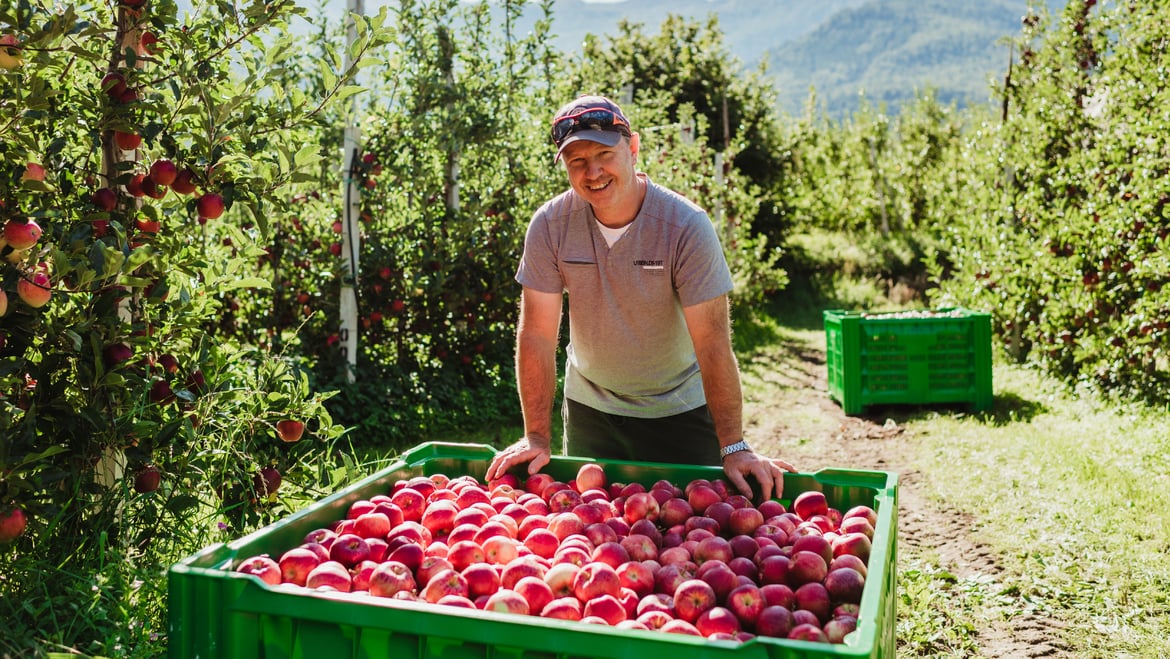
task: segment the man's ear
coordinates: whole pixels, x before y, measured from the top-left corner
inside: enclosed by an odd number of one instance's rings
[[[632,155],[636,158],[640,150],[640,133],[635,132],[630,135],[630,146]]]

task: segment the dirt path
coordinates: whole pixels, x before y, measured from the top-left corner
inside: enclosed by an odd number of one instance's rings
[[[900,567],[919,556],[930,556],[958,578],[997,576],[1001,571],[991,550],[970,534],[971,525],[961,511],[947,509],[924,494],[924,481],[928,476],[914,469],[910,451],[913,434],[901,426],[880,416],[880,410],[868,410],[868,417],[847,417],[839,405],[828,396],[824,346],[793,344],[775,350],[789,351],[785,354],[762,354],[743,363],[745,381],[754,378],[764,391],[759,400],[746,400],[745,416],[752,442],[761,452],[786,458],[804,472],[830,467],[891,471],[899,474],[897,527]],[[1014,608],[1003,613],[1012,623],[988,624],[977,636],[981,657],[1071,657],[1054,633],[1060,623]]]

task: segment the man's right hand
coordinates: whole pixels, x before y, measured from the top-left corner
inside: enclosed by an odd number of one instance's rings
[[[550,441],[542,438],[527,436],[508,447],[495,456],[488,467],[485,477],[486,481],[491,481],[501,477],[513,466],[527,462],[529,475],[539,472],[551,459]]]

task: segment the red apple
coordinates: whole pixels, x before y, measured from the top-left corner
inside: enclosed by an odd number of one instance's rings
[[[786,638],[794,626],[794,621],[792,613],[787,607],[776,605],[769,605],[760,611],[755,624],[756,633],[762,636],[778,638]]]
[[[581,620],[583,616],[583,608],[581,602],[572,596],[564,596],[553,599],[540,612],[541,617],[577,621]]]
[[[575,597],[574,586],[580,567],[571,563],[557,563],[549,567],[542,578],[550,587],[557,598],[569,596]]]
[[[524,481],[523,486],[526,491],[537,495],[541,495],[544,489],[555,481],[553,477],[546,473],[541,472],[531,475]]]
[[[712,505],[723,500],[715,490],[710,485],[704,484],[697,484],[688,488],[686,492],[688,502],[694,511],[705,511]]]
[[[744,627],[753,628],[760,614],[767,605],[766,599],[762,590],[756,586],[749,583],[735,587],[728,595],[726,600],[728,608],[732,611]]]
[[[619,541],[621,547],[624,549],[629,560],[638,561],[653,560],[658,558],[659,552],[653,541],[647,536],[640,534],[630,534]]]
[[[415,574],[417,583],[424,585],[432,579],[437,574],[446,570],[454,570],[455,568],[446,557],[434,556],[425,556],[420,561],[412,570]],[[411,568],[410,564],[406,564],[408,568]]]
[[[596,548],[607,543],[613,543],[618,544],[620,540],[615,530],[609,525],[603,522],[595,522],[587,525],[583,530],[583,533]],[[625,560],[629,560],[628,551],[623,548],[623,551],[626,551]]]
[[[518,557],[521,544],[516,540],[508,536],[501,535],[497,535],[486,538],[482,544],[482,548],[487,562],[497,565],[505,565]]]
[[[717,597],[713,588],[706,581],[696,578],[686,580],[679,584],[673,594],[674,606],[679,618],[688,622],[693,623],[705,611],[715,606],[717,602]]]
[[[146,465],[136,473],[134,481],[134,488],[136,492],[144,494],[156,491],[159,487],[161,483],[161,473],[157,467],[153,465]]]
[[[814,582],[819,583],[824,579],[828,571],[828,564],[819,553],[808,551],[801,551],[793,553],[784,582],[794,589],[806,583]]]
[[[469,592],[467,581],[460,573],[453,569],[444,569],[433,575],[426,583],[421,593],[422,598],[431,603],[437,603],[440,598],[450,595],[456,595],[468,598]]]
[[[579,491],[583,492],[587,490],[602,489],[606,487],[607,479],[604,469],[599,463],[584,463],[578,470],[576,480]]]
[[[562,543],[567,536],[583,533],[584,525],[578,516],[570,512],[551,513],[549,519],[548,528]]]
[[[759,569],[759,581],[761,585],[768,584],[772,584],[787,583],[788,578],[788,574],[791,569],[791,559],[779,553],[775,553],[766,556],[758,561]],[[761,554],[763,553],[766,548],[761,548]],[[813,554],[813,556],[819,557],[819,555]]]
[[[853,569],[860,573],[862,577],[867,577],[867,564],[860,558],[852,554],[843,554],[833,558],[829,565],[830,572],[841,567],[848,567]]]
[[[405,487],[394,493],[391,497],[391,502],[398,506],[402,510],[404,521],[408,521],[419,522],[425,509],[425,496],[415,489],[409,487]]]
[[[724,563],[720,561],[707,561],[701,565],[695,574],[699,578],[707,582],[715,592],[719,603],[725,602],[728,595],[739,583],[739,576]]]
[[[585,601],[583,613],[583,618],[596,617],[601,618],[606,624],[613,626],[626,619],[626,610],[619,597],[611,594],[606,593],[594,596]]]
[[[763,514],[756,508],[749,506],[744,506],[735,509],[730,513],[728,523],[728,528],[731,534],[740,535],[751,535],[763,524],[765,519]]]
[[[694,513],[693,509],[686,499],[674,497],[668,499],[660,504],[660,516],[658,521],[667,528],[678,524],[684,524]]]
[[[265,498],[275,494],[279,488],[282,482],[282,477],[278,469],[272,466],[267,466],[260,469],[253,477],[253,488],[259,497]]]
[[[843,519],[837,530],[841,535],[860,532],[864,534],[872,541],[875,530],[873,526],[863,517],[854,517]]]
[[[3,232],[4,239],[13,250],[19,251],[32,247],[41,237],[43,232],[40,226],[33,220],[22,221],[13,219],[6,222]]]
[[[500,574],[493,565],[484,562],[470,564],[460,572],[466,581],[468,588],[468,598],[474,599],[483,595],[491,595],[500,589],[501,580]]]
[[[186,195],[194,193],[196,189],[194,179],[195,175],[193,171],[188,168],[184,168],[178,172],[174,180],[171,184],[171,189],[177,193]]]
[[[449,545],[447,557],[454,569],[461,571],[473,563],[486,562],[486,555],[481,545],[473,540],[462,540]]]
[[[205,193],[197,199],[196,206],[197,213],[200,218],[211,220],[219,218],[223,213],[225,209],[225,203],[223,197],[216,193]]]
[[[552,589],[540,576],[531,575],[524,577],[517,581],[512,589],[526,600],[529,613],[540,613],[555,598]]]
[[[460,510],[458,504],[454,501],[446,499],[437,499],[426,505],[421,518],[421,524],[429,530],[433,537],[447,537],[456,525],[455,521]]]
[[[397,593],[402,591],[413,592],[418,588],[411,570],[405,565],[396,561],[383,561],[374,569],[369,578],[369,591],[371,595],[379,597],[393,597]]]
[[[363,561],[368,559],[370,552],[369,547],[364,538],[353,533],[347,533],[338,536],[329,548],[331,560],[340,563],[347,568],[351,568]]]
[[[803,520],[808,520],[815,515],[828,515],[828,505],[825,496],[822,492],[809,490],[799,494],[793,502],[792,507],[793,512]]]
[[[529,608],[527,600],[521,595],[514,590],[500,589],[489,596],[483,610],[500,613],[509,613],[517,615],[529,615]]]
[[[654,590],[655,582],[654,572],[645,564],[637,561],[629,561],[617,567],[616,571],[622,587],[630,589],[640,597],[651,594]]]
[[[321,563],[310,571],[306,578],[306,587],[312,589],[323,588],[345,593],[352,591],[352,576],[346,567],[337,561],[329,560]]]
[[[546,500],[552,513],[559,513],[571,511],[582,502],[580,494],[572,489],[567,488],[555,490]]]
[[[658,519],[660,512],[660,506],[656,499],[649,492],[636,492],[626,497],[624,507],[623,516],[626,521],[632,525],[639,520],[645,519],[653,522]]]
[[[718,561],[725,564],[734,558],[734,553],[728,540],[719,536],[712,536],[700,540],[696,546],[694,552],[694,558],[695,562],[701,565],[708,561]]]
[[[824,626],[823,630],[829,643],[844,643],[845,636],[852,632],[856,629],[857,621],[856,617],[845,616],[831,618]]]
[[[615,541],[606,541],[595,547],[591,555],[591,560],[608,564],[616,570],[617,568],[631,560],[629,553],[622,545]],[[609,529],[609,526],[601,525],[604,528]]]
[[[727,634],[729,638],[740,629],[740,622],[736,615],[729,609],[719,606],[715,606],[703,612],[695,622],[695,626],[703,636],[708,637],[718,633]]]
[[[674,619],[663,625],[659,630],[661,632],[697,636],[702,636],[698,629],[690,622],[680,619]]]
[[[828,539],[822,536],[814,535],[807,535],[796,538],[791,544],[793,553],[801,551],[811,551],[818,554],[824,559],[827,564],[833,559],[833,548]]]
[[[859,603],[864,589],[865,577],[855,569],[848,567],[839,567],[829,571],[824,580],[823,584],[831,599],[835,603]]]
[[[353,533],[365,539],[376,538],[382,539],[386,538],[392,527],[389,519],[385,514],[378,512],[370,512],[358,516],[354,521]]]
[[[304,428],[304,424],[301,420],[283,419],[276,423],[277,434],[282,441],[290,443],[296,442],[300,440],[303,434]]]
[[[132,151],[138,149],[142,142],[141,136],[134,132],[128,132],[117,130],[114,133],[114,141],[118,148],[125,151]]]
[[[282,571],[280,565],[273,559],[268,554],[248,558],[241,562],[236,569],[237,572],[256,576],[269,585],[277,585],[281,583],[282,579]]]
[[[785,584],[780,583],[761,585],[760,590],[765,600],[766,606],[782,606],[790,610],[796,607],[795,594],[791,588]]]
[[[149,175],[159,186],[169,186],[177,179],[178,169],[172,161],[165,159],[159,159],[152,163],[149,170]]]
[[[282,554],[278,562],[283,582],[290,583],[300,586],[305,586],[309,573],[324,560],[319,553],[308,547],[300,546],[288,550]]]
[[[582,566],[574,576],[572,587],[573,593],[579,600],[586,602],[602,595],[610,595],[616,598],[620,595],[621,587],[621,581],[615,569],[607,564],[599,562],[589,562]]]
[[[832,552],[834,557],[849,554],[857,556],[864,562],[868,562],[871,549],[871,542],[867,535],[863,533],[850,533],[838,537],[832,544]]]
[[[832,601],[826,586],[819,582],[809,582],[795,589],[794,593],[798,608],[809,611],[816,615],[821,624],[827,621],[832,607]]]
[[[787,637],[788,639],[827,643],[828,639],[820,626],[814,624],[805,623],[799,624],[792,628]]]

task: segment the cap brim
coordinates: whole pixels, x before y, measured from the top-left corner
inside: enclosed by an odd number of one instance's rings
[[[572,133],[562,142],[553,161],[555,162],[559,161],[564,150],[567,146],[577,141],[586,140],[612,147],[618,144],[623,136],[622,132],[595,128],[586,128]]]

